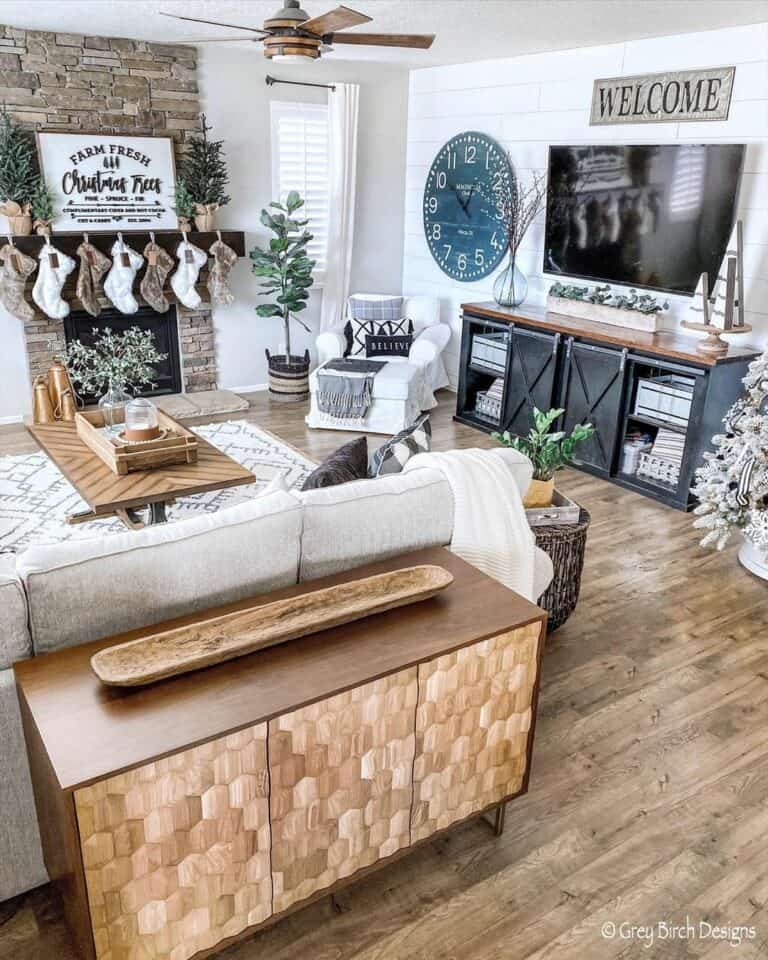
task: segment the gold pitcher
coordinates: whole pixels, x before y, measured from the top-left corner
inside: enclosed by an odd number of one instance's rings
[[[32,416],[34,424],[47,424],[55,422],[54,410],[46,381],[44,377],[41,375],[35,378],[33,385],[33,409]]]
[[[75,399],[71,390],[68,389],[63,391],[59,404],[58,415],[62,422],[69,422],[73,421],[75,417],[76,407]]]
[[[48,386],[55,417],[63,419],[61,408],[62,395],[68,390],[75,401],[76,395],[66,368],[60,360],[55,360],[49,369],[48,374]]]

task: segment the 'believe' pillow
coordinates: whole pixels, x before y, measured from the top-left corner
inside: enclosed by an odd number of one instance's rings
[[[365,355],[365,333],[375,335],[397,333],[401,331],[390,329],[390,324],[399,322],[402,316],[402,297],[393,297],[376,300],[371,300],[360,297],[350,297],[348,301],[348,314],[353,319],[346,324],[344,330],[346,341],[345,356]],[[358,328],[363,323],[369,324],[368,329],[361,332]]]
[[[390,357],[408,357],[413,341],[413,335],[373,335],[367,334],[365,338],[366,345],[365,356],[372,359]]]

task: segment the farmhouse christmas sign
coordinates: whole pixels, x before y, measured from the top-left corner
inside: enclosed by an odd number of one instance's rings
[[[103,134],[41,133],[37,137],[42,172],[53,197],[57,215],[52,228],[54,232],[84,231],[113,233],[117,231],[177,229],[178,219],[173,207],[175,176],[172,139],[165,137],[138,137]]]
[[[734,66],[702,70],[684,71],[594,80],[590,125],[718,120],[727,120],[735,71]]]

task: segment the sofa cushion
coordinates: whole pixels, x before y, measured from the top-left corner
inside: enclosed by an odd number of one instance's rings
[[[367,442],[367,437],[359,437],[339,447],[324,460],[306,479],[301,490],[307,490],[336,485],[366,478],[368,465]]]
[[[414,423],[391,438],[375,451],[371,457],[370,472],[371,477],[400,473],[409,459],[417,454],[430,452],[432,443],[432,435],[429,414],[424,412]]]
[[[19,558],[17,566],[28,593],[32,642],[36,654],[71,646],[297,583],[302,505],[286,489],[274,490],[238,506],[205,516],[102,539],[30,548]]]
[[[28,626],[27,604],[23,585],[16,573],[15,555],[5,554],[0,557],[0,669],[8,668],[17,660],[30,656],[32,649]]]
[[[453,498],[448,483],[440,472],[424,469],[412,473],[361,481],[303,492],[298,495],[304,506],[304,519],[299,576],[301,581],[317,578],[413,550],[447,544],[451,539],[453,524]]]

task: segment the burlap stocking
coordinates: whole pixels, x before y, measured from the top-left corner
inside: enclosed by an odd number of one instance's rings
[[[61,293],[66,279],[75,268],[76,261],[47,242],[41,249],[38,257],[39,261],[38,275],[33,288],[33,298],[38,307],[49,317],[53,319],[62,319],[68,316],[70,311],[69,304],[61,298]]]
[[[210,270],[207,286],[211,296],[212,303],[220,305],[227,305],[232,303],[235,298],[230,289],[229,280],[232,267],[237,260],[237,255],[233,249],[219,239],[209,249],[209,253],[213,258],[213,264]]]
[[[140,292],[145,301],[156,311],[162,313],[167,312],[170,303],[164,294],[164,287],[166,279],[174,263],[173,258],[161,247],[156,242],[150,241],[143,251],[147,266],[140,284]]]
[[[102,278],[111,265],[111,260],[91,243],[85,241],[78,246],[76,253],[80,260],[79,271],[76,286],[76,294],[84,309],[94,317],[98,317],[101,309],[98,299],[98,295]]]
[[[207,261],[207,253],[185,239],[177,248],[177,255],[179,264],[171,279],[171,288],[181,303],[190,309],[196,309],[202,301],[195,288],[200,271]]]
[[[27,279],[34,271],[37,265],[34,259],[24,254],[14,246],[6,243],[0,250],[0,260],[2,264],[0,271],[0,304],[12,315],[23,321],[34,319],[35,314],[33,309],[26,300],[24,295]]]

